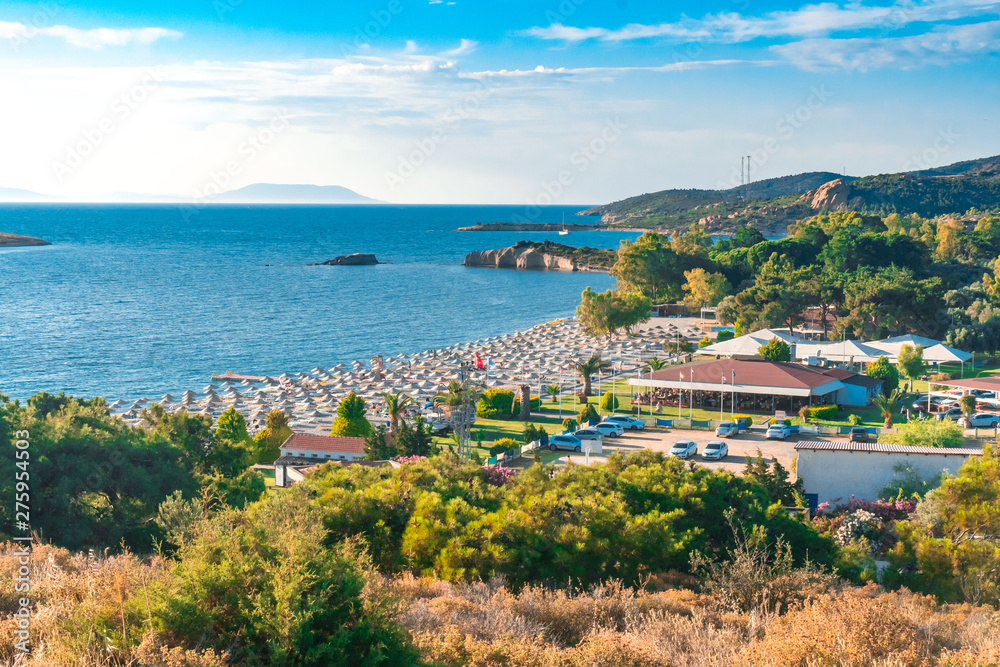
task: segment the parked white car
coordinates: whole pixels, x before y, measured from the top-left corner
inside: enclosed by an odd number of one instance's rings
[[[697,444],[692,441],[677,441],[671,448],[669,454],[671,456],[683,459],[687,459],[697,454]]]
[[[732,422],[725,422],[718,425],[715,433],[717,437],[731,437],[739,434],[739,428],[737,424]]]
[[[552,452],[558,449],[563,449],[578,452],[582,451],[582,441],[578,438],[572,435],[555,435],[549,437],[549,448]]]
[[[969,418],[963,418],[959,420],[959,423],[970,428],[997,428],[998,423],[1000,423],[1000,418],[996,415],[988,413],[978,413]]]
[[[604,421],[615,423],[621,425],[626,430],[643,430],[645,425],[642,420],[626,416],[611,416]]]
[[[624,430],[621,425],[613,422],[603,421],[592,427],[598,431],[603,435],[610,437],[617,437],[623,434]]]
[[[722,441],[709,441],[706,445],[701,454],[702,458],[706,460],[720,460],[728,455],[728,445]]]
[[[775,439],[784,440],[790,435],[791,431],[790,427],[782,423],[774,424],[768,427],[765,435],[766,439]]]
[[[585,427],[574,432],[573,435],[581,440],[590,440],[603,441],[603,435],[596,428],[590,427]]]

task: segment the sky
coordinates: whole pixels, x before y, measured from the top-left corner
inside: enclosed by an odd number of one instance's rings
[[[668,188],[724,188],[740,184],[742,158],[754,180],[813,170],[861,175],[920,169],[1000,154],[1000,2],[948,0],[782,4],[761,0],[674,2],[635,0],[558,0],[544,1],[398,0],[280,3],[262,0],[82,0],[0,4],[0,188],[20,188],[73,199],[99,199],[117,192],[176,194],[203,202],[222,191],[260,182],[340,185],[376,199],[393,203],[490,204],[598,204]]]

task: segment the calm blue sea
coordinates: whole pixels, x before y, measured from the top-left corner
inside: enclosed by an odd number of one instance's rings
[[[419,351],[523,329],[540,322],[572,314],[583,288],[608,289],[613,281],[607,275],[466,268],[460,265],[467,251],[508,246],[522,238],[610,248],[637,233],[575,232],[564,238],[552,233],[454,232],[454,228],[479,222],[510,221],[524,207],[396,206],[214,206],[185,218],[176,206],[1,205],[0,231],[39,237],[53,242],[52,247],[0,249],[0,393],[22,399],[40,390],[130,399],[203,386],[217,370],[261,375],[303,371],[382,354]],[[375,253],[384,264],[367,267],[306,266],[353,251]],[[545,208],[538,221],[557,222],[580,208]]]

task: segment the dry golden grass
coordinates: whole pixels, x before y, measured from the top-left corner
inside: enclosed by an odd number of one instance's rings
[[[826,591],[811,591],[781,615],[766,608],[737,612],[713,597],[684,587],[696,583],[680,575],[659,576],[643,591],[612,582],[582,591],[530,587],[511,592],[498,580],[475,584],[456,584],[406,575],[394,578],[375,577],[368,583],[372,594],[389,593],[398,600],[399,621],[411,631],[426,660],[450,667],[591,667],[720,667],[733,665],[902,667],[932,665],[947,667],[1000,666],[1000,614],[993,608],[968,605],[940,605],[932,598],[905,592],[884,592],[874,585],[863,588],[838,586]],[[229,656],[170,646],[150,629],[144,599],[147,590],[168,576],[168,563],[159,557],[140,559],[132,555],[73,554],[50,546],[36,545],[31,557],[32,643],[34,652],[25,667],[77,666],[225,667]],[[8,586],[0,596],[0,666],[14,663],[14,618],[17,594]],[[0,545],[0,576],[12,581],[18,565],[11,545]]]

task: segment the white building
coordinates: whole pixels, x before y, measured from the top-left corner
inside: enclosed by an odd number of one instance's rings
[[[818,503],[841,501],[846,502],[852,497],[876,501],[881,490],[894,480],[897,466],[909,466],[922,480],[932,480],[947,471],[953,474],[972,456],[980,456],[983,450],[972,448],[943,448],[904,446],[891,444],[874,443],[808,441],[795,444],[797,454],[796,473],[803,483],[804,492],[809,500]]]
[[[281,445],[279,458],[275,462],[275,486],[286,487],[293,482],[301,480],[304,469],[329,461],[347,462],[364,459],[364,439],[359,437],[336,437],[298,433],[294,433]]]

